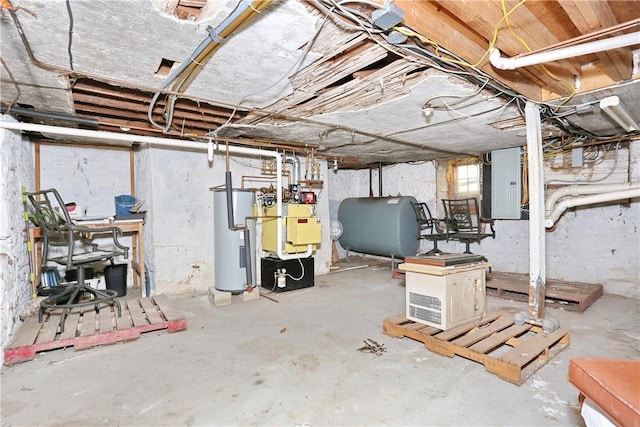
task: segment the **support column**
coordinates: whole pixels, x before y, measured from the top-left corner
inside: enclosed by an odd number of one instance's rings
[[[528,170],[529,196],[529,300],[528,307],[531,315],[539,319],[544,317],[546,268],[545,259],[545,230],[544,221],[545,217],[544,194],[544,171],[540,114],[538,104],[527,102],[525,110]]]

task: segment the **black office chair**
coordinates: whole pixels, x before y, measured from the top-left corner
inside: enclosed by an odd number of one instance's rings
[[[128,247],[121,245],[117,237],[122,235],[122,231],[116,227],[88,228],[77,225],[72,221],[63,201],[57,190],[51,189],[36,192],[26,193],[32,206],[35,222],[42,231],[43,246],[42,267],[50,261],[63,265],[68,270],[77,269],[77,280],[75,284],[68,285],[61,293],[47,297],[40,303],[39,321],[42,322],[44,312],[60,309],[62,310],[59,326],[59,333],[64,332],[64,321],[72,308],[91,305],[98,311],[101,304],[108,304],[117,308],[118,317],[121,317],[121,307],[117,298],[117,291],[111,290],[98,290],[85,283],[85,268],[97,264],[109,261],[113,264],[114,258],[119,256],[128,257]],[[98,234],[102,237],[111,235],[114,247],[103,249],[92,241]],[[51,256],[50,252],[51,248],[66,248],[66,253],[59,255]]]
[[[426,203],[422,202],[411,202],[414,209],[418,223],[418,239],[424,239],[433,242],[434,248],[424,254],[426,255],[437,255],[444,252],[437,248],[438,241],[446,240],[446,236],[441,227],[440,220],[433,217]]]
[[[478,205],[477,199],[473,198],[466,198],[464,199],[442,199],[445,213],[445,233],[448,239],[457,240],[465,244],[466,248],[464,253],[471,254],[470,247],[470,243],[478,243],[485,238],[490,237],[495,238],[494,220],[481,217]],[[489,225],[491,232],[484,232],[484,224]]]

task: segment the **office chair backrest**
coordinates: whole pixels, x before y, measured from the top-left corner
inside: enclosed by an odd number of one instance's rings
[[[55,245],[68,244],[67,235],[69,231],[69,227],[72,223],[70,216],[60,195],[55,189],[49,189],[27,194],[33,208],[33,212],[36,218],[37,224],[45,235],[50,239],[49,243]]]

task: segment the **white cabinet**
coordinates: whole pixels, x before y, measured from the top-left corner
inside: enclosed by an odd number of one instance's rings
[[[479,320],[486,312],[485,270],[489,265],[485,262],[456,267],[436,267],[405,263],[398,267],[406,272],[406,315],[407,319],[445,330],[469,322]]]

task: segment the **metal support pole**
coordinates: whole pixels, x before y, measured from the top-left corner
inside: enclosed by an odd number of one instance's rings
[[[538,105],[528,101],[525,108],[527,151],[529,182],[529,299],[528,307],[530,314],[539,320],[544,317],[546,268],[545,259],[545,236],[544,173],[540,114]]]

